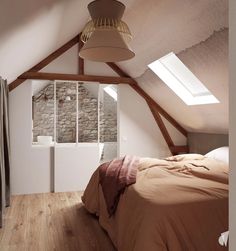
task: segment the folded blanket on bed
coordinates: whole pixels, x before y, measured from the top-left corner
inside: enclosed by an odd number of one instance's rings
[[[120,194],[122,194],[126,187],[136,182],[137,169],[139,160],[136,156],[130,156],[126,155],[125,157],[121,158],[117,158],[109,162],[102,164],[99,168],[99,181],[101,185],[104,196],[106,202],[107,210],[110,217],[114,214],[119,201]]]

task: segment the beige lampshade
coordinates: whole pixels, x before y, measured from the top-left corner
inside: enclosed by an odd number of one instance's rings
[[[115,19],[120,20],[124,14],[125,6],[124,4],[116,0],[94,0],[96,1],[92,1],[88,6],[88,9],[92,19],[94,20],[103,17],[105,17],[109,19]]]
[[[130,49],[128,45],[124,40],[119,32],[115,29],[98,29],[93,32],[91,36],[81,49],[79,54],[81,58],[87,59],[92,61],[105,62],[115,62],[127,60],[133,58],[136,54]]]

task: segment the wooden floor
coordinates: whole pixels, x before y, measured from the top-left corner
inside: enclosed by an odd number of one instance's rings
[[[20,251],[78,251],[113,251],[115,250],[106,234],[100,227],[96,218],[87,213],[81,202],[81,194],[74,192],[72,193],[57,193],[15,196],[12,197],[11,207],[6,210],[6,212],[3,229],[0,229],[0,250],[3,251],[15,250]]]

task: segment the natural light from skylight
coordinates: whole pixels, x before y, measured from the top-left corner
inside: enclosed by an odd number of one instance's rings
[[[117,100],[117,92],[115,88],[114,88],[110,85],[106,87],[105,86],[104,90],[107,94],[111,96],[116,102]]]
[[[195,75],[191,72],[173,52],[171,52],[165,56],[155,61],[148,65],[149,68],[170,88],[188,105],[193,105],[208,104],[219,103],[218,99],[213,95]]]

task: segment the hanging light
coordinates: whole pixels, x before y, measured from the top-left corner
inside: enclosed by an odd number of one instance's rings
[[[81,40],[85,43],[80,52],[80,57],[93,61],[106,62],[115,62],[120,61],[127,60],[135,56],[135,54],[130,48],[128,44],[131,40],[132,36],[128,27],[126,23],[121,20],[124,12],[125,8],[124,4],[118,1],[114,0],[95,0],[88,5],[88,9],[91,16],[92,20],[88,22],[85,26],[81,35]]]

